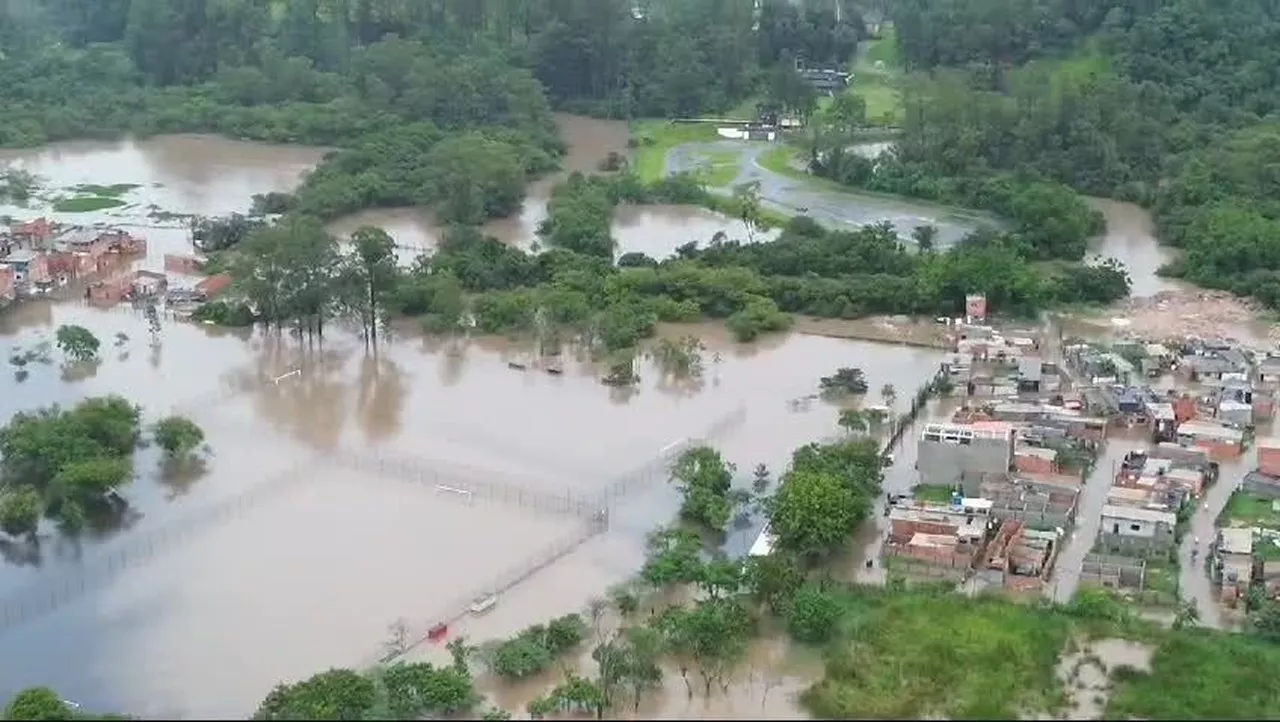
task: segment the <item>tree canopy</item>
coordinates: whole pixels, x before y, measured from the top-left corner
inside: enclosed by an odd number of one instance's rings
[[[1171,0],[1155,3],[1132,0],[902,0],[891,7],[901,61],[911,73],[903,82],[905,122],[892,156],[872,163],[837,152],[820,160],[819,171],[853,185],[990,208],[1025,226],[1029,217],[1040,217],[1042,233],[1021,233],[1036,256],[1073,258],[1083,250],[1082,237],[1097,229],[1058,183],[1085,193],[1136,201],[1153,207],[1161,239],[1185,250],[1165,271],[1203,285],[1255,296],[1272,307],[1280,303],[1280,213],[1270,167],[1280,152],[1280,132],[1271,117],[1280,105],[1280,80],[1270,71],[1280,54],[1280,8],[1254,0],[1214,3],[1197,0]]]

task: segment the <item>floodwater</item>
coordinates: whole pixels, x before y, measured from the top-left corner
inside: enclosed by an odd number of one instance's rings
[[[651,460],[675,441],[696,435],[741,406],[746,419],[718,444],[745,484],[755,463],[782,469],[793,447],[835,433],[836,409],[817,400],[800,409],[787,402],[816,393],[818,377],[850,363],[864,369],[873,388],[893,382],[905,397],[939,363],[940,352],[794,334],[746,346],[735,344],[718,328],[698,325],[663,329],[670,336],[698,335],[709,349],[701,382],[679,381],[643,361],[639,391],[625,397],[599,383],[595,365],[569,357],[562,376],[508,368],[508,361],[528,358],[518,345],[494,339],[452,342],[399,337],[373,359],[349,335],[335,334],[320,351],[299,350],[296,341],[255,334],[249,338],[166,319],[155,354],[141,316],[127,310],[101,311],[74,304],[29,303],[3,316],[0,335],[8,347],[29,347],[62,323],[82,323],[105,339],[124,332],[130,341],[107,350],[97,372],[75,383],[63,383],[58,363],[33,366],[30,378],[3,396],[4,412],[117,391],[139,402],[152,420],[176,405],[206,427],[212,454],[205,477],[179,485],[158,479],[154,454],[139,453],[138,479],[128,493],[139,515],[128,532],[85,541],[78,549],[46,539],[42,566],[7,566],[0,574],[0,595],[40,584],[74,598],[31,623],[6,631],[5,648],[24,650],[0,660],[1,697],[29,684],[50,684],[83,706],[149,715],[226,716],[245,713],[278,681],[330,666],[357,664],[376,651],[390,622],[403,616],[417,631],[493,586],[493,580],[580,532],[583,520],[547,511],[556,499],[589,499],[618,476]],[[652,474],[615,507],[610,531],[503,596],[492,613],[456,628],[478,640],[510,633],[540,619],[572,611],[635,572],[646,533],[673,513],[678,500],[661,473]],[[80,595],[77,578],[60,585],[55,580],[81,566],[99,570],[108,554],[125,555],[124,572]],[[737,546],[749,544],[755,529],[734,532]],[[441,489],[467,487],[481,490],[466,498]],[[213,520],[185,521],[209,509],[221,511]]]
[[[148,240],[150,254],[138,267],[162,271],[164,253],[191,253],[190,234],[184,219],[162,219],[152,216],[155,211],[177,214],[217,215],[248,211],[253,194],[293,190],[305,173],[318,163],[328,149],[312,147],[265,144],[198,135],[171,135],[139,140],[64,142],[29,150],[0,150],[0,163],[24,168],[42,178],[41,196],[75,195],[71,189],[78,184],[131,184],[138,187],[119,196],[126,205],[89,213],[58,213],[33,200],[30,208],[0,205],[0,214],[26,219],[42,215],[64,223],[85,224],[101,222],[133,228]]]
[[[1156,275],[1156,271],[1174,257],[1174,251],[1156,242],[1154,222],[1148,211],[1134,204],[1107,199],[1095,198],[1090,200],[1091,205],[1103,213],[1107,224],[1104,234],[1091,240],[1088,253],[1104,257],[1112,257],[1124,264],[1131,276],[1131,296],[1151,296],[1162,291],[1184,290],[1188,285]]]
[[[425,340],[407,334],[389,341],[375,359],[348,333],[335,329],[320,350],[259,333],[235,333],[168,320],[154,343],[139,313],[32,302],[0,315],[2,355],[49,339],[60,323],[85,324],[104,340],[103,362],[92,370],[62,370],[56,358],[0,396],[0,414],[114,391],[141,403],[149,421],[176,408],[205,427],[212,456],[199,479],[162,474],[154,450],[139,451],[127,531],[100,530],[74,545],[48,534],[37,551],[4,549],[13,562],[0,568],[0,603],[40,618],[1,632],[7,653],[0,661],[0,699],[29,684],[48,684],[87,709],[119,710],[145,716],[242,717],[278,682],[326,668],[359,664],[377,650],[391,621],[402,617],[418,632],[496,585],[499,579],[578,537],[585,523],[563,509],[597,501],[599,492],[627,471],[647,465],[674,443],[700,434],[742,408],[744,420],[715,442],[746,484],[757,462],[781,471],[795,446],[836,434],[837,409],[814,397],[818,379],[844,365],[861,367],[873,391],[893,383],[901,407],[943,358],[939,351],[790,333],[742,346],[711,324],[663,328],[669,338],[696,334],[707,347],[700,379],[676,379],[642,358],[638,390],[624,393],[601,385],[597,366],[570,353],[561,376],[507,366],[530,358],[521,345],[499,339]],[[62,220],[155,223],[146,218],[151,203],[168,212],[223,213],[247,208],[250,194],[291,188],[324,150],[268,146],[191,135],[114,143],[71,143],[1,156],[19,162],[57,188],[83,183],[137,183],[125,207],[97,213],[54,215]],[[508,634],[548,617],[573,611],[635,573],[646,533],[672,515],[679,500],[662,473],[652,472],[612,509],[610,530],[501,596],[495,610],[451,629],[479,640]],[[621,248],[662,256],[684,242],[739,230],[725,217],[686,208],[622,208],[614,228]],[[790,680],[764,695],[750,685],[705,709],[690,707],[681,687],[665,696],[652,715],[793,715]],[[625,126],[563,118],[575,147],[566,167],[589,170],[603,153],[625,146]],[[392,209],[340,220],[335,229],[383,223],[402,244],[430,246],[439,233],[413,212]],[[534,185],[521,217],[489,225],[489,230],[510,243],[529,243],[554,178]],[[161,254],[190,248],[182,221],[143,231],[152,245],[145,267],[159,268]],[[909,442],[885,485],[895,491],[912,483]],[[727,546],[745,550],[759,529],[732,531]],[[3,208],[24,218],[37,212]]]

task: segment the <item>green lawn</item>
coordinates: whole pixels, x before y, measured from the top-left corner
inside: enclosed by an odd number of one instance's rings
[[[652,182],[660,179],[664,176],[666,155],[674,148],[685,143],[707,142],[714,141],[719,137],[714,126],[707,124],[677,124],[664,120],[647,120],[633,123],[631,135],[635,148],[633,153],[632,168],[643,182]]]
[[[942,484],[922,484],[913,488],[913,495],[916,500],[940,503],[950,503],[953,491],[953,486]]]
[[[1231,497],[1220,518],[1222,525],[1247,526],[1256,526],[1274,529],[1280,529],[1280,513],[1273,510],[1271,500],[1243,491],[1236,491]]]
[[[90,196],[115,197],[122,195],[140,187],[138,184],[123,183],[119,184],[106,185],[92,184],[82,184],[75,186],[73,190],[78,194]]]
[[[903,115],[900,87],[901,71],[893,28],[886,27],[880,39],[870,41],[867,50],[858,59],[853,68],[853,78],[850,91],[862,97],[866,105],[867,123],[873,126],[896,126],[901,124]]]
[[[124,201],[114,197],[98,196],[79,196],[81,197],[62,198],[55,201],[53,205],[53,211],[69,213],[90,212],[125,205]]]

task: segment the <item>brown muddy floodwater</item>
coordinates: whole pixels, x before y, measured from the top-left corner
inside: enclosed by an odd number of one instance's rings
[[[1148,211],[1134,204],[1094,197],[1089,202],[1105,216],[1107,227],[1103,235],[1092,240],[1089,246],[1089,252],[1104,257],[1112,257],[1124,264],[1131,277],[1131,295],[1139,297],[1150,296],[1162,291],[1173,291],[1186,289],[1187,285],[1172,279],[1162,278],[1155,273],[1161,266],[1173,259],[1175,251],[1156,242],[1154,222]]]
[[[150,215],[154,211],[182,214],[215,215],[248,211],[252,194],[292,190],[306,173],[323,157],[327,149],[246,142],[201,135],[174,135],[141,140],[64,142],[30,150],[0,150],[0,163],[24,168],[41,178],[41,196],[75,195],[71,188],[81,184],[130,184],[138,186],[119,197],[126,205],[90,213],[52,213],[47,202],[33,200],[29,207],[0,205],[0,214],[26,219],[42,215],[64,223],[81,224],[102,222],[134,228],[148,239],[150,254],[138,267],[162,271],[164,253],[190,253],[191,247],[187,224],[183,219],[157,220]]]
[[[75,545],[49,532],[38,550],[1,547],[0,604],[37,618],[1,630],[0,699],[27,685],[48,684],[87,709],[118,710],[144,716],[244,717],[275,683],[333,666],[358,665],[379,649],[389,624],[401,617],[419,631],[489,589],[505,574],[580,534],[585,522],[562,512],[594,502],[613,480],[742,408],[746,419],[716,442],[746,484],[757,462],[781,471],[795,446],[836,434],[837,409],[814,398],[818,378],[842,366],[862,367],[873,390],[893,383],[901,407],[943,358],[938,351],[792,333],[741,346],[711,324],[664,328],[666,336],[698,335],[708,347],[700,380],[678,380],[643,359],[638,390],[627,394],[601,385],[595,365],[569,353],[562,376],[507,366],[531,360],[521,345],[501,340],[394,338],[373,358],[350,333],[335,328],[320,350],[258,332],[233,333],[165,319],[157,344],[136,312],[31,302],[0,315],[2,357],[50,339],[58,324],[79,323],[105,339],[99,367],[64,373],[57,362],[33,365],[26,381],[11,380],[0,400],[0,418],[39,405],[119,392],[142,404],[149,420],[176,408],[204,425],[212,452],[203,477],[174,479],[159,473],[155,450],[138,452],[137,479],[127,493],[134,510],[123,530],[103,526]],[[4,155],[45,178],[49,188],[136,182],[125,207],[91,214],[52,214],[63,221],[154,224],[147,211],[219,214],[247,208],[251,194],[291,188],[324,151],[184,136],[114,143],[71,143]],[[672,517],[679,499],[659,473],[613,504],[609,531],[501,596],[494,610],[450,629],[479,640],[505,635],[545,618],[581,609],[589,599],[636,572],[647,532]],[[661,257],[688,240],[745,236],[728,218],[688,208],[622,208],[614,228],[621,248]],[[681,685],[641,713],[659,716],[794,716],[791,693],[803,685],[781,665],[761,664],[770,680],[719,702],[686,701]],[[589,171],[607,151],[626,147],[624,125],[562,117],[573,150],[565,167]],[[416,211],[380,210],[337,222],[336,230],[383,224],[405,245],[431,246],[439,233]],[[553,178],[535,184],[521,216],[488,228],[510,243],[530,243]],[[144,267],[159,268],[162,254],[190,248],[182,221],[143,231],[152,246]],[[906,445],[885,487],[909,487],[912,444]],[[1141,232],[1109,235],[1101,252],[1141,245]],[[758,528],[732,531],[727,547],[745,551]],[[21,217],[40,215],[42,209],[0,209]],[[440,649],[425,645],[414,653],[433,657]]]
[[[531,184],[521,212],[511,217],[491,221],[484,226],[484,232],[503,242],[527,250],[539,248],[537,227],[547,216],[547,205],[553,186],[573,170],[588,173],[597,171],[597,164],[611,152],[626,153],[628,131],[625,123],[592,119],[560,114],[557,118],[563,137],[569,140],[569,152],[562,161],[563,171]],[[617,242],[616,255],[639,251],[659,260],[672,255],[676,248],[690,241],[706,244],[718,233],[724,233],[729,239],[748,240],[750,235],[742,222],[700,207],[655,205],[620,207],[615,217],[612,234]],[[330,225],[331,232],[343,238],[362,226],[382,227],[399,243],[398,258],[402,265],[410,262],[416,255],[437,245],[445,230],[427,211],[411,208],[368,210],[336,221]],[[778,234],[775,230],[754,233],[755,240],[773,239]]]
[[[238,335],[166,319],[157,351],[152,349],[142,317],[131,311],[32,302],[0,316],[0,337],[8,351],[32,347],[62,323],[81,323],[105,339],[124,332],[130,340],[108,350],[96,372],[79,381],[65,382],[57,363],[39,366],[0,399],[0,413],[117,391],[143,404],[150,420],[176,406],[205,426],[213,453],[203,478],[181,484],[157,478],[154,453],[139,453],[138,479],[128,493],[139,515],[127,532],[98,534],[78,547],[47,537],[39,563],[0,570],[0,591],[32,608],[31,588],[77,589],[77,569],[98,570],[109,553],[126,555],[125,571],[28,623],[5,631],[0,697],[30,684],[49,684],[86,707],[125,710],[138,714],[228,717],[247,713],[277,680],[302,676],[331,665],[356,665],[377,650],[391,621],[402,617],[420,631],[456,603],[482,594],[498,576],[580,531],[583,521],[547,511],[547,499],[589,498],[621,474],[649,462],[674,441],[697,436],[727,413],[745,406],[746,420],[718,445],[746,479],[756,462],[781,469],[795,446],[835,433],[836,409],[817,401],[801,407],[788,402],[815,393],[817,378],[844,364],[863,367],[873,388],[892,382],[907,395],[941,360],[935,351],[794,334],[743,347],[710,325],[664,329],[670,335],[698,334],[709,348],[701,383],[677,382],[646,361],[638,392],[623,397],[599,383],[594,365],[569,358],[563,376],[509,369],[507,361],[528,359],[519,346],[499,340],[446,341],[398,338],[373,359],[349,334],[335,333],[320,352],[258,333]],[[505,634],[549,616],[579,610],[587,600],[635,573],[645,533],[671,516],[678,500],[659,475],[615,505],[610,531],[502,596],[493,612],[455,628],[477,640]],[[439,489],[477,482],[519,490],[519,494],[462,496]],[[392,460],[412,484],[378,472]],[[757,530],[743,529],[729,543],[743,549]]]

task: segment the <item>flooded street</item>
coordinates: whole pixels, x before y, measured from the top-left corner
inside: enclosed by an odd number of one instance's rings
[[[527,347],[504,339],[426,339],[402,332],[372,356],[351,333],[335,329],[319,349],[260,332],[231,332],[166,319],[154,344],[139,313],[33,301],[0,314],[0,343],[5,355],[50,340],[58,324],[83,324],[104,340],[101,364],[73,374],[62,369],[58,353],[0,396],[0,416],[50,403],[71,404],[87,396],[119,392],[143,406],[147,422],[176,409],[204,426],[213,455],[200,477],[166,478],[153,448],[139,451],[125,529],[102,528],[75,545],[48,532],[34,557],[3,547],[7,562],[0,570],[0,606],[23,623],[1,627],[0,697],[30,685],[48,685],[89,709],[120,710],[143,716],[230,717],[246,715],[277,681],[369,661],[398,617],[420,631],[583,536],[582,509],[594,510],[612,485],[610,528],[502,595],[492,612],[454,625],[449,632],[481,640],[510,634],[547,617],[581,610],[587,601],[636,573],[647,533],[672,517],[679,499],[661,471],[618,486],[618,478],[727,419],[737,419],[714,444],[737,468],[737,482],[746,486],[756,463],[782,472],[794,447],[838,434],[836,407],[816,398],[819,378],[845,366],[860,367],[873,391],[893,383],[901,408],[944,358],[942,352],[792,332],[738,345],[718,324],[664,326],[664,337],[698,336],[707,348],[700,378],[674,378],[644,357],[634,391],[606,388],[595,363],[567,353],[563,376],[508,367],[531,360]],[[247,209],[251,194],[291,189],[325,150],[270,146],[193,135],[114,143],[73,143],[3,155],[44,178],[49,192],[85,183],[138,185],[121,197],[128,205],[92,214],[48,214],[62,221],[174,226],[138,230],[151,244],[144,268],[160,268],[162,254],[190,251],[185,221],[151,221],[151,211],[214,214]],[[728,698],[688,700],[680,679],[639,710],[649,717],[799,716],[791,698],[818,669],[812,660],[796,667],[767,639]],[[701,209],[654,206],[620,208],[613,228],[620,249],[664,257],[686,241],[746,237],[741,223]],[[441,230],[416,209],[383,209],[339,220],[331,228],[344,234],[366,224],[386,227],[408,255],[437,244]],[[561,118],[572,147],[565,169],[591,170],[603,155],[627,146],[624,124]],[[521,215],[487,225],[487,231],[519,247],[531,247],[555,177],[533,184]],[[1154,241],[1138,220],[1107,237],[1098,250],[1132,260],[1130,274],[1153,273]],[[886,491],[905,491],[916,482],[914,436],[909,432],[886,479]],[[730,532],[727,548],[745,551],[760,530],[748,527]],[[917,218],[909,203],[884,218]],[[954,400],[932,401],[934,415],[946,415]],[[29,218],[43,212],[9,207],[0,211]],[[426,645],[414,653],[433,659],[442,649]],[[876,540],[881,532],[869,524],[860,539]],[[829,321],[823,331],[837,336],[842,322]]]

